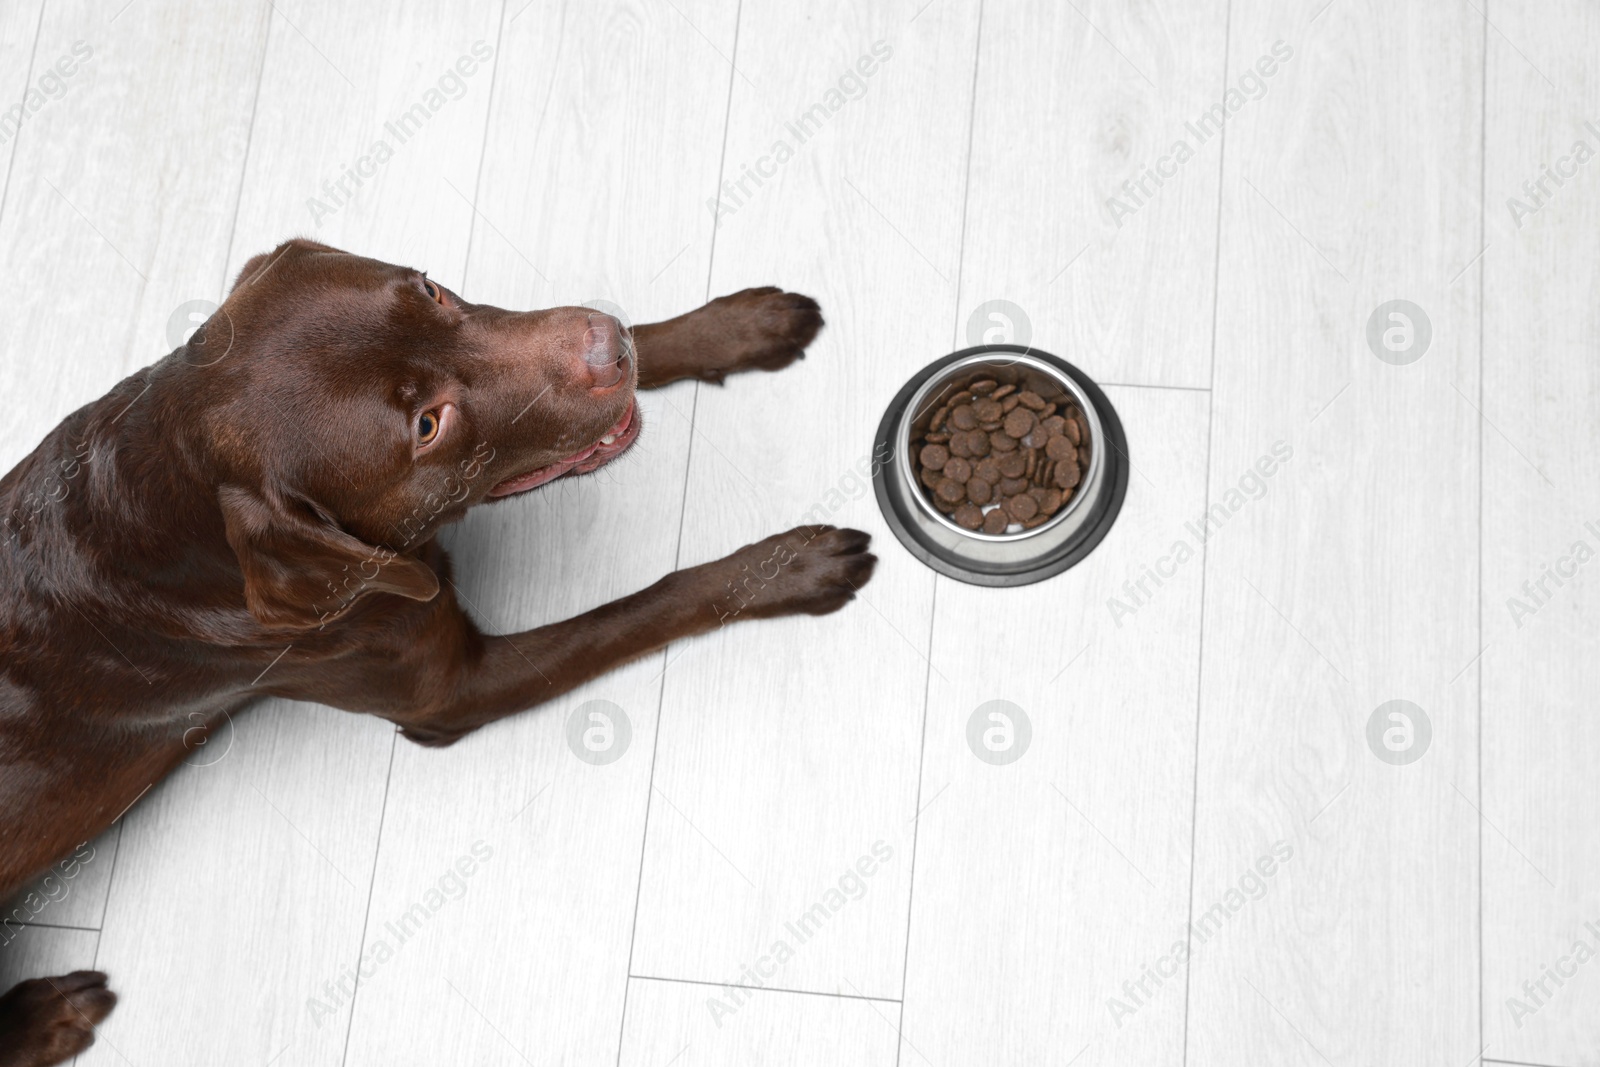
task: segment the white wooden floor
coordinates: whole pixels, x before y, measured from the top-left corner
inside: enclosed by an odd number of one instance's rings
[[[0,100],[39,104],[0,144],[0,392],[9,402],[0,468],[12,465],[63,415],[169,349],[169,319],[189,300],[216,300],[247,257],[294,233],[427,269],[474,299],[518,307],[609,299],[643,322],[749,285],[775,283],[817,296],[830,324],[803,365],[715,389],[680,386],[644,398],[649,433],[628,461],[472,518],[450,534],[465,597],[487,627],[514,630],[564,617],[793,523],[816,505],[876,535],[879,577],[843,614],[741,627],[669,651],[441,752],[407,745],[384,722],[283,702],[259,708],[125,815],[59,901],[0,953],[0,980],[95,965],[123,996],[84,1065],[965,1064],[1600,1064],[1600,724],[1592,700],[1600,679],[1600,257],[1600,10],[1587,0],[888,0],[475,0],[373,4],[303,0],[9,0],[0,7]],[[995,325],[978,308],[1009,300],[1013,327],[1102,381],[1127,426],[1135,470],[1117,529],[1084,564],[1045,584],[1002,592],[936,579],[897,545],[858,474],[881,410],[910,372]],[[596,698],[624,709],[632,741],[615,763],[581,763],[564,742],[567,716]],[[1020,705],[1032,727],[1022,758],[994,766],[968,750],[968,718],[994,698]],[[1391,353],[1377,337],[1390,300],[1410,301],[1411,347]],[[437,111],[403,144],[384,128],[433,92]],[[325,191],[357,166],[367,171],[349,199]]]

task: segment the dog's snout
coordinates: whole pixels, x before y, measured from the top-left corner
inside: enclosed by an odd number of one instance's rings
[[[588,317],[588,328],[583,339],[583,358],[596,389],[605,389],[616,385],[628,375],[629,346],[619,322],[611,316],[601,313],[591,313]]]

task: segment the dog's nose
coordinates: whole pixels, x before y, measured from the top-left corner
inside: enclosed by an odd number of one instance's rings
[[[628,345],[618,321],[611,316],[601,313],[591,313],[588,317],[589,326],[583,338],[584,360],[596,389],[610,388],[622,380],[628,373]]]

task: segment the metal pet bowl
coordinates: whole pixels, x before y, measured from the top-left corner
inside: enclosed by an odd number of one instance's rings
[[[924,367],[899,391],[885,413],[875,437],[876,455],[885,457],[874,475],[875,493],[882,513],[898,538],[912,554],[938,572],[971,584],[1000,587],[1030,584],[1058,574],[1086,557],[1106,535],[1120,511],[1128,481],[1128,447],[1121,422],[1105,394],[1084,374],[1066,361],[1035,349],[1014,345],[986,345],[957,352]],[[1070,500],[1046,522],[1031,529],[991,535],[962,528],[932,505],[913,470],[912,442],[923,435],[931,418],[946,400],[975,378],[987,378],[1037,393],[1047,401],[1078,404],[1090,429],[1089,464]]]

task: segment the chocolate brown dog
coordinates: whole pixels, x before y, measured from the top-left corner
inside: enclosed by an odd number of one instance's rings
[[[458,606],[435,532],[479,504],[594,470],[628,449],[642,430],[634,390],[750,369],[776,370],[800,357],[823,323],[814,300],[772,288],[745,290],[670,321],[626,331],[615,318],[577,307],[518,313],[468,303],[420,273],[298,239],[249,262],[223,305],[187,344],[71,415],[0,482],[0,808],[0,899],[101,831],[191,752],[195,712],[214,723],[269,694],[382,716],[419,744],[447,745],[478,727],[561,694],[624,662],[731,620],[838,610],[873,573],[866,533],[823,526],[798,528],[663,578],[647,589],[564,622],[490,640]],[[0,998],[0,1067],[55,1065],[85,1048],[116,1000],[98,971],[23,982]]]

